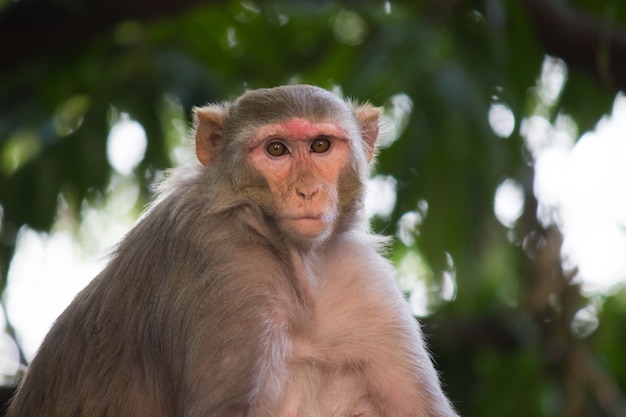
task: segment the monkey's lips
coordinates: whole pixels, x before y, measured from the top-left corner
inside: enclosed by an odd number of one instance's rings
[[[283,221],[288,228],[293,232],[304,237],[315,237],[326,231],[332,223],[331,216],[321,215],[302,215],[298,216],[292,216],[283,218]]]

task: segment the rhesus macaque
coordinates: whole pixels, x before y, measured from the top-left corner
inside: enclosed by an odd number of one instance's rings
[[[451,417],[457,415],[441,390],[438,378],[424,345],[419,327],[394,283],[394,269],[380,253],[381,239],[370,234],[363,209],[364,189],[379,132],[380,108],[344,101],[330,92],[311,86],[288,86],[247,92],[232,103],[196,108],[195,141],[199,164],[174,172],[163,186],[160,197],[118,247],[110,263],[59,317],[32,363],[9,410],[9,416],[127,417]]]

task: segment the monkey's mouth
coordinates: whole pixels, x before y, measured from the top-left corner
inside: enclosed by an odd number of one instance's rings
[[[284,219],[289,222],[294,223],[313,223],[317,222],[326,223],[328,222],[326,218],[325,217],[320,215],[321,216],[303,216],[291,217]]]
[[[334,217],[332,215],[322,214],[304,214],[300,215],[296,215],[288,216],[284,217],[284,220],[291,221],[304,221],[302,222],[310,221],[314,221],[326,223],[331,223],[334,221]]]
[[[298,221],[301,220],[316,220],[323,221],[323,217],[325,216],[318,215],[320,216],[315,216],[309,215],[311,216],[296,216],[289,218],[292,220]]]
[[[330,218],[332,216],[320,215],[304,215],[300,216],[292,216],[283,219],[288,227],[294,232],[299,235],[310,237],[315,237],[327,230],[329,226],[332,222]]]

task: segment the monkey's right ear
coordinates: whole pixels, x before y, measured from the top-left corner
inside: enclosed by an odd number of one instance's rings
[[[195,141],[197,158],[203,166],[209,166],[223,145],[223,132],[226,110],[226,106],[222,105],[212,105],[210,106],[194,108],[195,134]]]
[[[375,107],[369,104],[365,104],[359,106],[354,109],[355,115],[360,125],[362,136],[368,148],[367,151],[367,155],[368,161],[371,161],[376,151],[376,142],[379,135],[380,123],[380,119],[383,109],[382,107]]]

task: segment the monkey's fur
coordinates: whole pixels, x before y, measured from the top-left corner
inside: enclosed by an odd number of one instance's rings
[[[28,370],[8,413],[9,417],[175,417],[354,417],[456,417],[444,394],[423,343],[421,332],[393,281],[394,269],[378,251],[379,239],[369,234],[363,211],[364,187],[378,134],[379,109],[344,101],[326,91],[309,85],[250,91],[234,102],[196,109],[196,147],[201,165],[179,169],[165,183],[157,201],[119,245],[108,266],[81,292],[55,323]],[[324,216],[286,217],[285,213],[308,198],[323,198]],[[329,140],[332,147],[328,154],[298,153],[310,138],[297,135],[319,127],[322,146]],[[286,132],[288,138],[277,144],[294,150],[276,159],[264,151],[266,136],[276,144],[275,132]],[[297,157],[306,162],[288,165],[297,177],[284,183],[274,180],[274,166]]]

